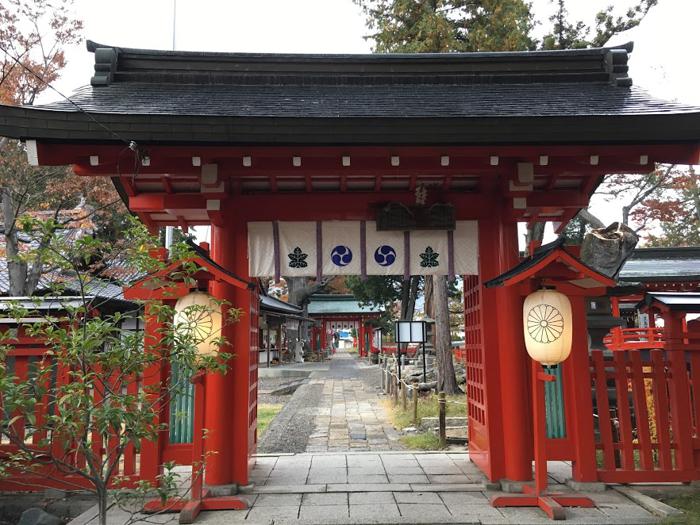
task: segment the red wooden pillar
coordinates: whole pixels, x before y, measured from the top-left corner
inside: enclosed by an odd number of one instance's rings
[[[142,440],[140,455],[140,479],[157,484],[157,478],[162,472],[162,455],[169,436],[169,430],[166,428],[159,431],[157,440]],[[159,322],[153,307],[147,305],[145,313],[144,340],[144,351],[150,353],[161,354],[161,350],[163,335],[162,331],[163,325]],[[142,380],[142,387],[152,392],[149,397],[157,399],[166,387],[169,368],[163,360],[157,360],[145,370]],[[159,425],[163,423],[167,423],[168,399],[162,399],[156,409],[158,416],[154,424]]]
[[[571,423],[566,433],[573,437],[574,455],[572,474],[574,480],[584,482],[597,482],[595,439],[594,433],[592,400],[585,298],[581,296],[569,296],[572,307],[573,326],[571,355],[563,364],[566,391],[568,394],[565,401],[566,405],[567,421]]]
[[[207,460],[206,481],[207,485],[221,485],[234,483],[231,466],[233,424],[232,413],[238,401],[234,400],[234,370],[237,359],[233,359],[228,362],[229,368],[225,374],[208,374],[205,382],[206,388],[205,427],[207,431],[207,452],[212,453]],[[226,226],[211,225],[211,258],[225,269],[233,269],[233,247],[229,240],[231,232]],[[234,303],[233,287],[224,282],[211,282],[210,292],[215,298]],[[222,328],[222,336],[233,345],[237,326],[227,326]],[[237,353],[231,345],[221,349],[228,353]]]
[[[481,292],[482,296],[481,312],[483,325],[483,348],[485,393],[487,400],[488,456],[477,463],[491,480],[505,479],[522,481],[532,479],[532,466],[533,448],[529,399],[528,360],[522,333],[522,299],[516,287],[485,288],[482,284]],[[493,216],[479,220],[480,279],[482,283],[505,272],[515,266],[519,261],[517,225],[507,214],[503,203],[499,197],[495,197]]]
[[[321,323],[321,336],[320,340],[321,350],[324,351],[327,347],[327,331],[326,322],[324,318]]]
[[[612,297],[611,300],[611,307],[612,315],[616,317],[620,317],[619,298],[617,297]]]
[[[276,332],[276,337],[275,339],[276,343],[276,347],[278,354],[278,360],[281,360],[282,338],[282,327],[280,323],[277,327]]]
[[[234,354],[234,358],[229,360],[227,374],[211,374],[206,380],[207,389],[206,420],[208,450],[217,452],[209,461],[206,483],[213,485],[236,483],[242,485],[248,484],[248,460],[251,444],[251,422],[249,413],[251,373],[255,374],[257,361],[251,363],[250,348],[251,326],[251,294],[249,290],[237,288],[224,283],[212,283],[211,292],[214,297],[228,301],[232,307],[241,310],[239,322],[222,327],[222,336],[229,342],[224,351]],[[224,268],[247,280],[248,271],[247,256],[247,235],[246,224],[239,218],[229,214],[222,226],[212,225],[212,259]]]
[[[239,322],[231,326],[229,339],[232,343],[235,356],[230,371],[234,384],[231,413],[233,428],[233,439],[230,445],[233,450],[231,461],[233,481],[240,485],[248,485],[249,463],[255,444],[255,427],[253,423],[257,416],[256,399],[251,399],[251,386],[257,382],[257,360],[251,359],[251,323],[258,320],[251,315],[251,306],[252,294],[248,289],[234,288],[232,296],[232,306],[240,310],[241,314]],[[249,280],[249,273],[247,246],[247,224],[243,217],[231,217],[227,223],[228,239],[227,248],[233,261],[232,271],[242,279]]]
[[[362,357],[364,356],[365,348],[365,327],[362,319],[360,319],[359,326],[360,326],[359,335],[359,356]]]

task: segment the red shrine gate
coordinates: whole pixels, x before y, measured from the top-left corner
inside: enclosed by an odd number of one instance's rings
[[[529,368],[522,335],[522,298],[513,288],[486,288],[483,283],[510,270],[519,263],[517,223],[555,222],[558,231],[582,208],[605,173],[648,173],[656,162],[699,164],[700,110],[653,99],[632,87],[626,71],[629,47],[554,52],[344,56],[215,54],[124,49],[88,43],[97,60],[91,86],[78,91],[71,102],[28,108],[0,107],[0,135],[25,139],[30,163],[37,165],[73,164],[77,176],[110,176],[130,208],[151,228],[210,224],[212,261],[243,280],[249,282],[248,223],[259,221],[374,221],[387,204],[401,205],[405,230],[415,230],[445,218],[428,211],[447,204],[454,221],[477,221],[478,275],[465,275],[467,386],[471,457],[490,479],[528,480],[532,477]],[[207,377],[207,448],[219,452],[207,465],[206,479],[208,484],[247,484],[251,453],[255,450],[257,379],[257,298],[250,291],[219,281],[210,285],[210,293],[242,310],[246,322],[223,329],[236,354],[227,374]],[[581,481],[596,480],[595,454],[578,454],[574,476]],[[578,450],[594,438],[588,431],[568,426],[570,446]],[[578,363],[586,361],[585,333],[578,333],[574,351]],[[566,413],[576,412],[579,398],[572,397]],[[590,389],[582,388],[575,395],[585,397],[590,406]]]

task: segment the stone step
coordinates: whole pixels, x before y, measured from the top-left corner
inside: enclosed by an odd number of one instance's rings
[[[467,427],[467,418],[459,416],[450,416],[446,418],[446,427]],[[421,419],[420,427],[425,428],[435,428],[439,426],[439,421],[438,417],[425,417]]]

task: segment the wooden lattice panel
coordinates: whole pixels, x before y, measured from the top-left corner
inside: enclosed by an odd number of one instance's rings
[[[249,432],[249,449],[250,453],[254,453],[256,448],[257,440],[257,399],[259,348],[259,294],[256,292],[250,292],[250,326],[249,355],[249,410],[248,414]]]
[[[478,276],[466,276],[464,282],[465,332],[467,410],[469,421],[469,427],[470,443],[485,445],[487,440],[486,427],[487,422],[486,413],[487,408],[486,400],[484,366],[485,362],[482,329],[481,292],[481,284]]]

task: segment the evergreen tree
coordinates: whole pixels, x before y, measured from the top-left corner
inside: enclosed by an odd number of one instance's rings
[[[367,27],[374,32],[366,37],[374,40],[374,52],[429,52],[521,50],[534,49],[535,43],[530,34],[534,26],[534,22],[529,3],[520,0],[353,0],[360,5],[367,16]]]
[[[366,36],[373,41],[375,52],[420,53],[533,50],[537,48],[550,49],[579,48],[604,45],[613,35],[638,25],[658,0],[641,0],[622,16],[614,16],[612,5],[595,15],[595,29],[581,21],[570,22],[565,0],[557,0],[558,10],[551,19],[552,28],[540,43],[532,35],[534,19],[530,2],[522,0],[353,0],[360,6],[367,17],[367,27],[373,32]],[[432,306],[435,311],[438,361],[438,387],[452,393],[456,388],[451,356],[447,279],[432,276],[432,284],[426,287],[433,290]],[[371,293],[391,289],[391,282],[374,283],[370,286],[359,281],[353,289],[354,293],[363,290]],[[536,236],[540,241],[544,228],[538,227]],[[375,302],[381,302],[385,299],[377,294]],[[530,232],[529,237],[534,238],[534,232]]]

